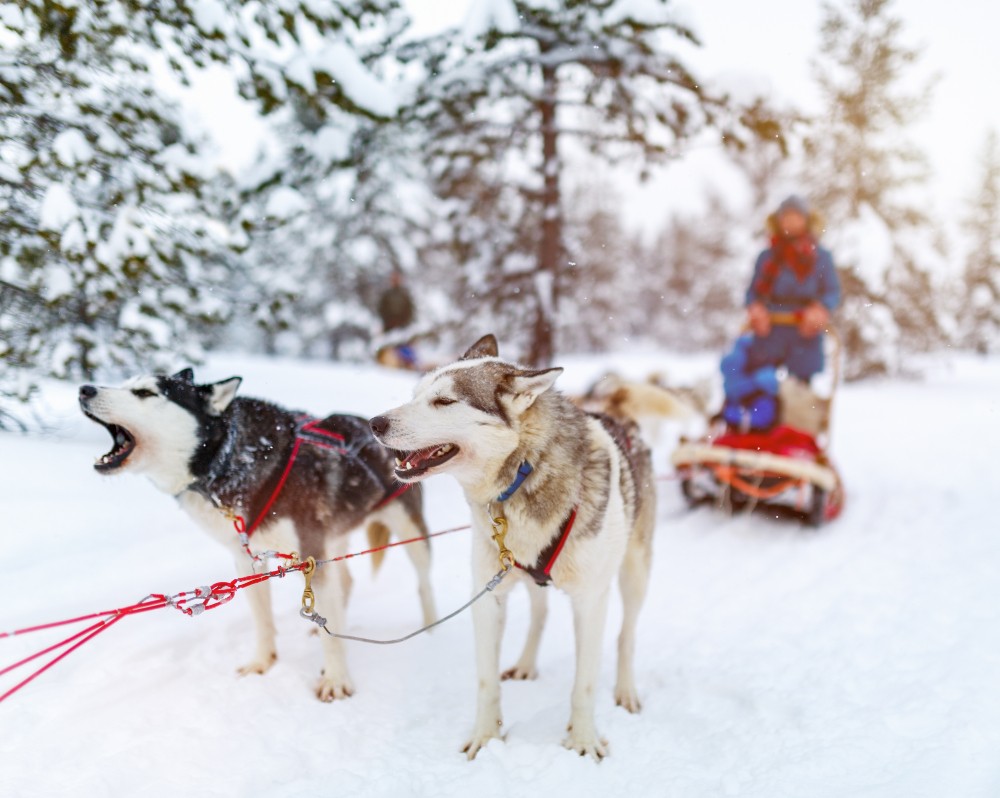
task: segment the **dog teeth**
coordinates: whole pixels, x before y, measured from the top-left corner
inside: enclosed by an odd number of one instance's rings
[[[395,457],[395,465],[398,469],[399,468],[403,466],[403,461],[399,456]]]

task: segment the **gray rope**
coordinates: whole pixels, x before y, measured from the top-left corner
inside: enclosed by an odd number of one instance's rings
[[[315,623],[329,635],[336,638],[366,643],[384,645],[401,643],[433,628],[453,618],[464,611],[481,598],[488,592],[492,592],[512,569],[508,568],[497,572],[480,592],[466,603],[454,611],[432,623],[400,638],[388,640],[380,640],[332,632],[326,627],[327,620],[315,612],[306,612],[305,609],[300,610],[301,617]]]

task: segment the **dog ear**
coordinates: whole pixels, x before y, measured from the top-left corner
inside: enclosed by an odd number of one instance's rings
[[[538,397],[550,389],[559,375],[564,371],[562,367],[540,370],[520,370],[513,373],[508,379],[508,385],[513,396],[511,402],[518,411],[522,412],[532,406]]]
[[[171,377],[174,379],[186,382],[193,382],[194,376],[193,368],[188,367],[179,371]]]
[[[213,384],[207,387],[210,392],[207,400],[209,412],[215,415],[221,415],[229,406],[235,397],[242,380],[242,377],[233,377]]]
[[[468,349],[459,360],[468,360],[485,357],[498,357],[498,344],[494,334],[487,334],[481,338]]]

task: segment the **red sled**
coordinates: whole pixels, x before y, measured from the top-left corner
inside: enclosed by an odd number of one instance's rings
[[[833,395],[839,382],[840,348],[836,335],[830,330],[831,355],[834,371],[829,399],[811,403],[811,409],[824,408],[813,424],[816,434],[786,422],[766,431],[743,432],[728,430],[693,441],[682,440],[671,456],[671,461],[679,476],[682,495],[691,506],[711,501],[724,509],[752,511],[760,506],[801,517],[813,528],[839,517],[845,498],[842,480],[819,440],[828,440]]]
[[[767,432],[728,433],[691,442],[682,441],[670,458],[679,475],[682,494],[691,505],[712,501],[728,509],[750,511],[759,506],[778,507],[803,517],[810,526],[817,527],[838,517],[844,504],[844,489],[838,473],[812,435],[789,426],[779,426]]]

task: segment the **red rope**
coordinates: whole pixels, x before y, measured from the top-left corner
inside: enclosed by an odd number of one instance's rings
[[[469,529],[470,525],[460,526],[428,534],[427,536],[420,536],[387,544],[381,546],[320,561],[317,561],[317,565],[321,565],[329,563],[347,560],[359,556],[371,554],[398,546],[405,545],[452,533]]]
[[[49,651],[67,644],[81,635],[86,635],[68,649],[32,673],[0,696],[0,703],[27,685],[74,651],[97,635],[126,616],[122,614],[107,619],[90,627],[79,634],[48,649]],[[3,671],[5,673],[17,666],[13,666]],[[31,657],[24,661],[30,661],[37,657]]]
[[[306,562],[287,567],[281,566],[269,572],[244,576],[168,596],[164,594],[152,594],[139,602],[114,609],[86,614],[63,620],[40,624],[0,633],[0,639],[23,635],[97,619],[97,622],[0,670],[0,677],[56,651],[68,647],[0,696],[0,703],[26,686],[81,646],[124,618],[170,606],[189,616],[194,616],[216,608],[231,601],[238,591],[289,573],[304,570]],[[468,529],[468,524],[420,536],[321,561],[317,565],[340,561]],[[291,559],[291,554],[277,553],[273,556]]]
[[[170,606],[189,616],[194,616],[216,608],[231,601],[239,590],[304,569],[307,563],[298,563],[288,567],[280,566],[272,571],[244,576],[168,596],[164,594],[152,594],[139,602],[112,610],[90,613],[63,620],[30,626],[6,632],[0,632],[0,640],[96,619],[101,619],[80,631],[0,670],[0,677],[57,650],[70,646],[0,696],[0,703],[26,686],[84,644],[126,617],[164,608]],[[471,525],[463,525],[320,561],[316,565],[341,561],[469,529]],[[277,488],[260,517],[264,516],[275,499],[288,476],[300,443],[298,440]],[[245,520],[238,516],[234,522],[239,533],[245,530]],[[273,551],[270,556],[285,559],[294,559],[292,555]],[[409,487],[405,485],[389,498],[390,501]],[[572,526],[572,519],[566,531]],[[564,534],[562,544],[568,534]]]
[[[214,609],[232,600],[238,591],[275,577],[282,578],[286,573],[303,570],[306,566],[305,562],[289,567],[279,567],[269,572],[244,576],[232,580],[213,583],[210,587],[201,587],[169,596],[162,594],[152,594],[139,602],[112,610],[88,614],[70,619],[27,627],[0,634],[0,638],[17,636],[100,618],[97,622],[0,670],[0,677],[40,658],[64,648],[62,652],[35,670],[0,696],[0,703],[30,683],[81,646],[126,617],[164,608],[170,606],[187,615],[192,616]]]

